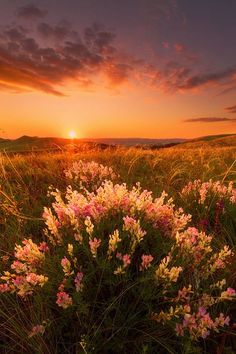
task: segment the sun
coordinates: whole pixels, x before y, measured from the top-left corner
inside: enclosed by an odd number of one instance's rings
[[[71,139],[75,139],[77,135],[75,131],[73,130],[72,129],[69,133],[70,140]]]

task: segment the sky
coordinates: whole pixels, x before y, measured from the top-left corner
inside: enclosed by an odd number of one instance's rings
[[[236,0],[49,0],[0,0],[0,138],[16,138],[22,135],[68,137],[69,131],[74,130],[79,138],[121,138],[134,137],[157,138],[189,138],[207,135],[227,133],[236,133],[236,48],[235,44],[236,28]]]

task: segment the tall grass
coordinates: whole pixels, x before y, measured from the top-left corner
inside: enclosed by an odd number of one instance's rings
[[[30,238],[37,243],[47,240],[44,232],[45,223],[42,217],[44,207],[50,207],[53,201],[53,197],[47,197],[49,185],[64,192],[69,183],[76,189],[76,183],[68,180],[63,171],[71,167],[72,163],[79,160],[88,161],[95,161],[111,167],[119,174],[119,183],[126,182],[129,189],[137,182],[141,183],[142,188],[152,191],[154,198],[159,197],[164,190],[173,199],[176,207],[182,207],[193,215],[193,226],[198,226],[202,216],[197,205],[193,200],[189,201],[183,196],[182,189],[189,182],[199,179],[204,182],[209,180],[220,181],[226,184],[230,181],[236,182],[236,147],[207,147],[196,149],[182,149],[178,147],[158,150],[145,150],[133,148],[123,148],[100,150],[92,150],[77,152],[66,152],[19,155],[0,154],[0,253],[1,259],[0,270],[1,274],[5,270],[8,257],[13,258],[15,244],[20,243],[25,238]],[[55,307],[44,303],[42,296],[40,292],[32,299],[23,300],[14,295],[4,294],[0,298],[0,351],[4,353],[87,353],[86,346],[81,345],[74,330],[70,332],[71,328],[67,322],[66,316],[79,325],[80,319],[72,314],[62,315],[62,323],[54,322],[61,315]],[[207,342],[201,341],[196,344],[186,339],[180,340],[173,335],[166,327],[159,326],[157,330],[154,325],[146,329],[146,323],[141,323],[138,312],[140,302],[143,296],[142,291],[136,298],[136,303],[125,303],[130,299],[134,299],[132,287],[122,288],[120,295],[115,293],[112,301],[107,303],[107,312],[97,320],[96,326],[99,321],[109,323],[112,317],[119,317],[118,308],[130,309],[131,317],[124,317],[124,325],[107,332],[104,341],[97,330],[100,345],[99,349],[90,347],[91,352],[104,353],[120,352],[149,353],[153,352],[164,353],[192,353],[211,352],[211,348],[221,348],[220,354],[227,346],[231,351],[236,350],[235,340],[229,329],[225,336],[212,336]],[[229,206],[225,214],[221,216],[221,229],[214,244],[214,250],[220,249],[226,242],[235,251],[236,213],[235,206]],[[43,336],[37,335],[29,338],[28,334],[33,326],[42,322],[49,317],[51,322],[47,324],[47,330]],[[113,337],[118,338],[121,343],[123,337],[127,338],[127,351],[121,346],[115,349],[109,346],[113,341]],[[227,276],[231,285],[235,287],[236,262],[232,261],[231,273]],[[157,294],[149,292],[150,302],[154,301],[152,297]],[[49,272],[53,272],[54,264],[49,264]],[[231,307],[232,317],[236,315],[235,308]],[[210,227],[207,232],[214,233],[214,226]],[[125,298],[123,294],[130,291],[131,295]],[[98,339],[92,339],[90,343],[98,343]],[[67,325],[67,338],[63,333]],[[91,328],[91,337],[95,335]],[[93,309],[90,316],[93,320]],[[211,211],[215,210],[211,204]],[[100,310],[94,308],[95,313]],[[205,217],[210,217],[208,212]],[[104,301],[103,297],[98,301]]]

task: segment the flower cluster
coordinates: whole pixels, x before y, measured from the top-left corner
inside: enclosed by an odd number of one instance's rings
[[[185,196],[193,194],[195,196],[195,200],[200,204],[205,204],[207,199],[213,197],[219,199],[228,200],[230,203],[235,204],[236,202],[236,190],[233,186],[233,182],[231,180],[228,184],[228,186],[226,186],[222,183],[220,181],[212,182],[214,181],[210,180],[207,182],[202,182],[202,181],[198,179],[188,183],[182,190],[182,194]]]
[[[145,220],[152,223],[153,227],[159,230],[167,236],[172,237],[186,226],[191,219],[191,215],[185,215],[182,209],[176,209],[171,198],[165,202],[166,193],[163,193],[159,198],[153,199],[152,193],[146,190],[142,190],[139,184],[130,190],[127,188],[126,184],[114,184],[110,181],[106,181],[94,192],[79,192],[68,186],[65,197],[65,202],[62,198],[61,193],[57,190],[50,193],[56,198],[51,208],[45,208],[43,216],[47,226],[47,235],[52,243],[61,243],[63,236],[59,229],[66,226],[72,226],[77,238],[80,233],[81,225],[87,220],[87,228],[92,228],[89,224],[90,220],[94,223],[98,223],[103,218],[117,215],[121,213],[126,217],[124,226],[126,230],[133,228],[132,233],[136,238],[137,242],[143,238],[145,234],[140,228],[138,221],[133,222],[132,218],[142,215]]]
[[[176,240],[169,253],[169,255],[162,260],[156,271],[156,276],[158,283],[163,282],[166,288],[165,297],[165,303],[169,305],[169,309],[153,314],[152,319],[166,324],[175,322],[175,328],[177,336],[183,336],[187,334],[196,341],[199,337],[206,338],[212,330],[217,332],[219,328],[229,324],[230,317],[221,313],[213,319],[209,311],[215,305],[227,300],[234,300],[236,293],[233,288],[228,288],[224,291],[221,289],[227,285],[225,279],[221,279],[224,273],[220,272],[230,263],[233,254],[229,247],[225,246],[217,252],[213,250],[212,243],[212,237],[200,232],[195,228],[191,227],[181,233],[176,233]],[[170,292],[171,286],[171,282],[176,282],[178,279],[178,284],[187,284]],[[169,266],[169,263],[174,261],[183,263],[183,267]],[[204,285],[207,281],[211,282],[213,278],[218,278],[218,282],[208,285],[207,290]],[[179,277],[182,273],[182,283]],[[176,296],[172,295],[176,292]]]
[[[197,339],[200,337],[204,339],[209,335],[211,330],[218,332],[219,328],[229,324],[229,316],[225,317],[223,313],[219,313],[221,314],[213,320],[210,315],[204,307],[199,307],[196,313],[185,313],[182,323],[176,325],[176,333],[180,336],[184,336],[185,332],[189,334],[192,339]]]
[[[182,271],[183,270],[182,267],[176,267],[174,266],[170,268],[168,268],[171,258],[170,256],[166,256],[161,262],[156,271],[155,275],[158,281],[161,281],[167,283],[167,284],[171,282],[177,282],[179,275]]]
[[[57,190],[49,192],[54,198],[51,208],[45,208],[43,216],[46,224],[45,233],[49,241],[37,245],[30,239],[25,239],[22,245],[16,245],[14,259],[10,267],[13,272],[5,271],[1,277],[0,292],[11,292],[24,297],[31,294],[41,287],[46,291],[51,306],[56,306],[57,312],[65,309],[64,322],[68,314],[68,328],[76,317],[84,327],[78,326],[81,339],[87,331],[99,331],[101,326],[101,333],[109,332],[108,336],[114,336],[109,330],[112,323],[120,318],[120,326],[124,323],[124,304],[132,304],[126,311],[137,311],[130,314],[132,319],[137,318],[137,323],[153,325],[150,320],[150,309],[152,313],[151,319],[161,323],[175,331],[177,336],[187,336],[194,340],[205,338],[213,331],[217,331],[230,323],[230,319],[221,309],[222,304],[236,299],[236,292],[226,281],[226,267],[232,260],[233,252],[227,245],[215,246],[214,237],[189,225],[191,215],[185,214],[183,208],[176,208],[172,200],[163,192],[159,198],[154,199],[151,192],[143,189],[138,184],[129,189],[125,183],[117,184],[104,179],[111,176],[113,171],[95,163],[87,164],[79,162],[68,172],[66,177],[83,181],[83,188],[75,191],[70,185],[64,194]],[[226,191],[221,185],[210,182],[213,190],[221,195],[232,197],[234,192],[231,184]],[[99,182],[99,186],[91,189],[84,188],[87,183],[91,183],[94,178]],[[33,328],[30,336],[44,332],[44,328],[39,325]],[[206,200],[209,189],[204,187],[207,193],[201,192],[201,200]],[[50,292],[42,285],[49,283]],[[47,273],[48,264],[50,268]]]
[[[14,274],[6,270],[0,278],[1,281],[0,286],[0,292],[9,292],[13,293],[16,292],[19,296],[24,297],[27,295],[32,294],[34,288],[37,286],[43,287],[48,280],[48,278],[41,274],[37,274],[43,264],[45,259],[45,254],[48,250],[48,247],[45,242],[40,243],[40,245],[35,244],[31,239],[24,239],[22,242],[24,246],[18,245],[15,246],[15,253],[14,255],[15,259],[11,265],[11,269],[15,271]]]
[[[111,167],[106,166],[97,163],[93,161],[91,162],[85,162],[81,160],[73,163],[71,167],[67,170],[65,170],[65,176],[69,179],[75,182],[78,182],[81,188],[85,188],[91,190],[95,190],[101,185],[103,181],[108,180],[116,180],[119,176],[115,173]]]

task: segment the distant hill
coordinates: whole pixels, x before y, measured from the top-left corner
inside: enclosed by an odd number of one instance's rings
[[[73,146],[77,150],[88,148],[99,148],[103,149],[109,146],[155,146],[159,147],[164,146],[170,144],[175,144],[186,141],[185,139],[158,139],[136,138],[119,138],[81,139],[74,139],[72,143],[71,139],[67,139],[51,137],[41,138],[36,136],[32,137],[24,135],[14,140],[4,139],[0,138],[0,151],[13,152],[19,152],[21,153],[33,151],[43,151],[47,150],[50,151],[71,148],[73,142]]]
[[[223,134],[219,135],[215,135],[205,136],[194,139],[178,144],[177,148],[190,148],[219,147],[226,147],[235,146],[236,148],[236,134]]]
[[[98,145],[95,143],[83,142],[79,139],[75,139],[72,144],[70,139],[57,138],[53,137],[42,138],[38,137],[23,136],[14,140],[10,140],[0,139],[0,152],[2,151],[16,153],[25,153],[33,151],[35,152],[48,151],[52,151],[65,150],[69,149],[73,146],[74,149],[78,148],[79,149],[86,149],[94,147]],[[105,147],[101,144],[101,149]]]
[[[127,146],[146,145],[154,145],[161,146],[169,144],[176,144],[181,143],[187,141],[187,139],[176,138],[158,139],[152,138],[154,139],[148,138],[102,138],[94,139],[90,138],[92,139],[81,139],[83,140],[93,142],[101,143],[111,145],[123,145]]]
[[[162,139],[134,138],[117,138],[83,139],[74,139],[73,142],[69,139],[50,137],[41,138],[36,136],[32,137],[25,135],[13,140],[0,138],[0,152],[22,153],[50,151],[69,150],[73,147],[73,151],[91,149],[105,149],[111,146],[114,148],[117,146],[133,147],[140,147],[144,149],[156,149],[172,147],[173,146],[179,148],[195,148],[211,146],[236,146],[236,135],[224,134],[226,135],[218,135],[206,136],[190,140],[178,138]]]

